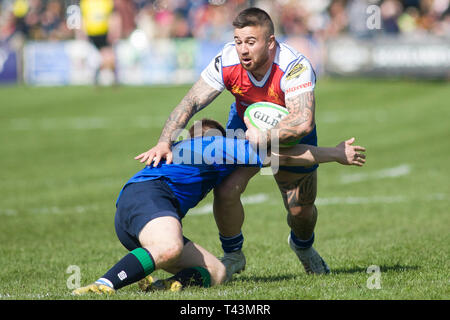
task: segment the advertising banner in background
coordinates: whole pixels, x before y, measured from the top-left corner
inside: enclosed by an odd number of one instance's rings
[[[12,84],[17,83],[18,79],[18,56],[17,52],[16,52],[6,45],[0,45],[0,84]]]
[[[440,38],[431,38],[382,37],[365,40],[347,37],[338,38],[322,43],[310,38],[291,38],[281,39],[307,56],[313,65],[318,75],[324,74],[339,76],[388,77],[401,77],[443,79],[450,79],[450,43]],[[117,80],[122,85],[161,85],[186,84],[195,82],[204,68],[223,47],[224,43],[215,43],[188,38],[178,39],[159,39],[150,42],[137,34],[128,39],[120,41],[115,47]],[[90,85],[94,83],[96,69],[100,63],[100,54],[89,42],[78,40],[62,42],[30,42],[25,45],[23,57],[23,76],[26,84],[35,85]],[[18,79],[17,65],[19,54],[1,45],[0,50],[0,83],[15,83]]]
[[[404,76],[418,78],[439,78],[450,79],[450,42],[440,38],[434,38],[430,36],[425,38],[391,37],[381,37],[368,40],[361,40],[353,38],[338,38],[327,42],[326,47],[325,72],[331,75],[350,76],[358,75],[363,76],[403,77]]]
[[[183,84],[195,82],[202,71],[223,46],[223,44],[213,44],[196,40],[191,38],[185,39],[160,39],[150,42],[152,43],[140,42],[132,37],[128,40],[124,40],[119,42],[115,49],[117,61],[117,74],[119,83],[127,85],[178,84]]]
[[[173,80],[173,76],[176,66],[176,55],[174,42],[170,40],[163,40],[144,45],[138,45],[132,41],[128,40],[123,40],[118,43],[115,48],[116,56],[116,61],[117,75],[119,83],[127,85],[140,85],[163,84],[170,84]]]
[[[99,52],[89,43],[84,41],[66,41],[64,42],[30,42],[25,45],[24,50],[24,77],[25,83],[32,85],[45,85],[49,86],[68,85],[86,85],[93,84],[95,75],[96,69],[100,62]]]
[[[159,39],[149,42],[135,34],[128,39],[119,42],[115,49],[117,60],[117,73],[119,83],[127,85],[180,84],[192,83],[196,81],[202,71],[210,62],[222,49],[225,43],[221,42],[200,41],[195,39]],[[312,62],[318,73],[322,68],[322,57],[320,54],[320,48],[317,43],[307,38],[302,38],[301,41],[295,41],[292,39],[286,39],[290,45],[304,53]]]

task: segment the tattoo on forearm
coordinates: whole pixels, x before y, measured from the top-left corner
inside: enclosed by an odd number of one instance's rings
[[[166,122],[158,142],[163,142],[172,143],[173,134],[176,130],[184,128],[193,115],[205,107],[215,99],[221,92],[214,89],[201,79],[193,85],[193,86],[182,100],[172,112]]]
[[[172,143],[172,135],[177,129],[181,129],[185,127],[194,113],[194,107],[192,102],[191,104],[186,96],[180,103],[172,112],[169,117],[166,121],[160,137],[159,142],[163,142]]]
[[[279,139],[286,142],[293,141],[297,140],[299,136],[303,136],[306,135],[306,130],[303,124],[308,123],[314,123],[315,101],[314,92],[310,91],[286,100],[286,106],[289,111],[289,115],[282,120],[279,125]]]

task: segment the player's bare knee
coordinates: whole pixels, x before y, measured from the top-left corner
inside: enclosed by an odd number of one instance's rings
[[[165,259],[164,260],[171,263],[177,261],[178,259],[181,255],[183,248],[183,243],[179,241],[174,241],[167,246],[164,254],[163,255]]]
[[[174,240],[175,241],[170,241],[162,243],[159,243],[157,247],[153,246],[145,248],[152,253],[153,257],[156,261],[158,265],[164,266],[174,264],[180,257],[182,253],[183,247],[182,241]]]

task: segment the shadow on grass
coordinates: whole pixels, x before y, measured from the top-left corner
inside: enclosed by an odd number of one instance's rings
[[[420,267],[416,265],[410,266],[412,265],[403,265],[396,263],[398,264],[392,265],[379,265],[380,269],[380,272],[389,272],[387,271],[402,272],[407,271],[416,270],[420,269]],[[368,267],[352,267],[350,268],[342,268],[332,269],[332,273],[335,274],[341,274],[362,273],[366,273]]]
[[[244,273],[233,278],[236,280],[243,281],[243,282],[250,281],[273,282],[287,280],[291,280],[297,278],[299,274],[271,275],[265,276],[246,276]],[[414,265],[402,265],[397,263],[393,265],[379,265],[381,273],[390,271],[397,272],[404,272],[416,270],[420,269],[420,266]],[[332,274],[346,274],[367,273],[367,267],[363,267],[355,266],[357,267],[345,268],[332,268],[331,271]],[[300,271],[303,272],[303,270]]]

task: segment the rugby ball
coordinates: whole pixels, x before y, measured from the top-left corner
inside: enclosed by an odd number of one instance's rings
[[[258,102],[248,106],[244,113],[244,117],[247,117],[252,125],[258,129],[264,131],[268,130],[272,128],[278,124],[283,118],[289,114],[289,111],[284,107],[273,103],[267,102]],[[287,144],[280,144],[280,146],[288,147],[299,143],[295,141]]]

